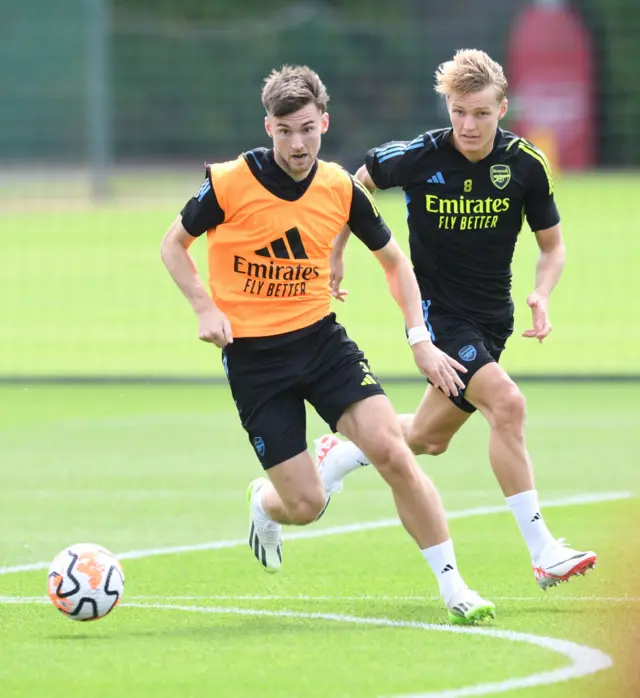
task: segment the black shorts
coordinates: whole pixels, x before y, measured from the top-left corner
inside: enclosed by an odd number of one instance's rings
[[[513,318],[497,323],[479,323],[452,313],[427,300],[423,300],[424,319],[435,345],[467,368],[467,373],[459,374],[466,385],[481,367],[492,362],[498,362],[508,339],[513,331]],[[464,390],[456,396],[450,396],[449,399],[462,410],[468,413],[474,412],[476,408],[464,398]]]
[[[312,325],[302,329],[273,337],[237,339],[223,350],[222,357],[230,388],[244,428],[263,468],[267,469],[299,454],[307,449],[305,400],[311,404],[322,419],[335,431],[337,422],[349,406],[368,397],[384,393],[377,379],[371,372],[363,354],[332,314]]]

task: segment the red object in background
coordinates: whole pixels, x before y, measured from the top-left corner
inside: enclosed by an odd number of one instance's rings
[[[595,135],[593,53],[590,36],[580,16],[561,2],[548,2],[531,5],[521,13],[512,29],[509,41],[507,77],[509,82],[510,112],[510,129],[536,143],[536,135],[542,150],[549,144],[560,169],[575,170],[588,168],[595,164]]]

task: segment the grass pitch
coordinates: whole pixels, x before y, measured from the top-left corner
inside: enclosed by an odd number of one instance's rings
[[[487,428],[479,416],[472,418],[443,457],[419,459],[439,487],[449,512],[460,568],[470,584],[497,602],[499,618],[489,626],[504,636],[449,633],[430,571],[402,528],[389,522],[395,515],[389,490],[370,467],[352,474],[321,522],[305,530],[320,536],[285,541],[285,564],[280,575],[265,575],[246,546],[247,516],[243,490],[259,470],[224,387],[184,386],[6,386],[0,388],[0,447],[4,476],[0,499],[0,567],[0,694],[5,698],[76,698],[91,692],[92,697],[333,697],[493,695],[504,682],[521,698],[587,696],[613,698],[636,696],[640,579],[637,500],[623,496],[637,491],[638,417],[638,385],[523,385],[529,404],[529,442],[542,498],[560,505],[543,510],[552,531],[577,546],[593,547],[600,555],[596,571],[544,594],[535,586],[526,552],[510,514],[493,511],[504,503],[487,462]],[[45,600],[46,569],[7,573],[5,568],[49,561],[65,545],[90,540],[119,552],[138,551],[139,557],[123,560],[127,580],[123,604],[103,621],[82,624],[65,619]],[[614,666],[589,676],[527,688],[514,688],[555,670],[554,678],[565,678],[572,663],[548,638],[579,644],[577,663],[585,672],[608,655]],[[412,410],[420,396],[421,385],[389,387],[390,396],[399,412]],[[315,414],[310,420],[310,436],[325,431]],[[149,550],[179,546],[188,549],[151,555]],[[542,645],[524,641],[518,633],[535,636]],[[580,495],[584,503],[565,501]]]
[[[197,341],[196,319],[159,260],[159,241],[188,198],[199,190],[201,171],[194,171],[191,179],[178,179],[169,184],[160,177],[125,181],[129,198],[100,206],[82,205],[72,199],[39,207],[29,200],[22,206],[2,210],[2,274],[0,278],[0,321],[4,341],[0,346],[0,375],[186,375],[223,376],[219,358],[209,347]],[[556,185],[569,259],[563,279],[551,298],[550,317],[555,329],[543,346],[519,336],[532,322],[526,299],[533,286],[537,248],[533,235],[525,228],[521,233],[513,268],[516,329],[503,360],[506,367],[516,374],[639,374],[640,330],[636,321],[640,282],[636,267],[640,254],[640,178],[636,175],[597,174],[561,178]],[[347,275],[343,285],[351,292],[347,304],[335,304],[339,317],[353,338],[360,343],[378,375],[416,375],[404,337],[402,317],[386,289],[383,273],[374,257],[356,238],[347,247]],[[381,210],[397,238],[407,248],[406,213],[401,193],[393,192],[378,195]],[[202,275],[206,276],[203,239],[192,247]],[[119,192],[125,183],[116,183]]]

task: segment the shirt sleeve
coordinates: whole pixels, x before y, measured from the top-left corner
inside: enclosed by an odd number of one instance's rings
[[[530,162],[530,172],[528,176],[528,185],[524,205],[525,214],[527,222],[533,232],[553,227],[560,222],[560,216],[554,198],[554,187],[551,169],[546,159],[543,155],[536,153],[537,157]]]
[[[202,185],[197,195],[189,200],[181,212],[183,225],[185,229],[191,236],[196,237],[200,236],[208,230],[216,227],[224,222],[225,214],[220,206],[213,188],[209,169],[207,168],[205,180]]]
[[[394,141],[370,150],[366,153],[365,164],[369,174],[378,189],[387,189],[393,187],[402,187],[405,183],[405,177],[403,157],[407,151],[408,141]]]
[[[372,252],[382,249],[390,240],[392,236],[390,231],[378,210],[372,195],[359,181],[351,176],[353,191],[348,224],[350,229]]]

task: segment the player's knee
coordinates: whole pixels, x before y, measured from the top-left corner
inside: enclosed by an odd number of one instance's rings
[[[326,497],[323,489],[319,489],[303,493],[288,505],[287,509],[293,524],[302,526],[314,522],[320,514],[325,506],[326,502]]]
[[[432,441],[424,444],[422,453],[433,456],[441,455],[447,451],[450,442],[440,441]]]
[[[500,390],[495,396],[494,408],[492,409],[494,426],[501,429],[507,429],[520,427],[524,424],[526,417],[526,399],[515,384],[507,384],[504,389]]]
[[[403,478],[407,476],[410,471],[411,465],[413,461],[411,451],[404,439],[400,438],[387,438],[381,440],[372,450],[371,457],[371,461],[379,472],[387,481],[391,481],[397,478]]]
[[[437,439],[433,438],[427,435],[422,435],[410,432],[407,436],[407,442],[410,448],[415,455],[427,455],[436,456],[445,452],[448,448],[449,444],[449,440]]]

